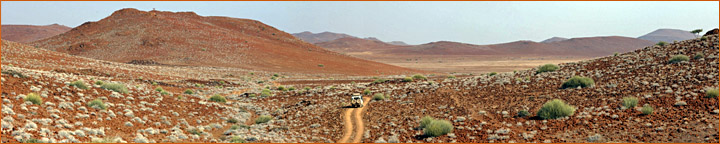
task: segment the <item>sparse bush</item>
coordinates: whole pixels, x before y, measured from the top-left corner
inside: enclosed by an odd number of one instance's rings
[[[99,109],[106,109],[106,105],[102,102],[103,101],[99,99],[96,99],[92,100],[89,104],[88,102],[88,107]]]
[[[530,113],[526,110],[520,110],[517,115],[519,117],[525,117],[530,115]]]
[[[324,67],[324,65],[322,64],[318,64],[318,67]]]
[[[272,92],[268,89],[264,89],[263,91],[262,89],[261,96],[262,97],[266,97],[271,96],[270,92]]]
[[[363,91],[363,95],[370,95],[371,93],[372,92],[368,89],[366,89]]]
[[[688,61],[689,59],[689,57],[684,55],[674,55],[669,61],[669,63],[673,64],[674,63],[678,63],[682,61]]]
[[[449,76],[446,77],[450,79],[455,79],[457,77],[453,75],[449,75]]]
[[[195,94],[193,93],[195,92],[190,89],[186,89],[184,92],[184,94]]]
[[[620,54],[616,52],[615,51],[614,56],[618,56]]]
[[[255,123],[258,124],[265,123],[271,120],[272,118],[271,116],[265,115],[261,115],[263,116],[258,116],[260,117],[256,118]]]
[[[653,107],[648,104],[646,104],[642,107],[641,111],[643,115],[651,115],[653,113],[654,109]]]
[[[73,81],[75,82],[71,82],[70,85],[71,86],[72,86],[82,89],[88,89],[88,86],[82,81]]]
[[[38,95],[39,94],[33,93],[29,93],[29,95],[28,93],[24,99],[25,101],[29,101],[33,103],[33,104],[40,105],[41,105],[43,100],[41,99],[43,98]]]
[[[289,91],[293,91],[297,89],[293,87],[289,87],[288,89]]]
[[[707,39],[707,37],[705,36],[703,36],[699,39],[702,41],[708,40]]]
[[[16,76],[20,78],[26,78],[26,76],[19,72],[12,70],[2,70],[1,73],[5,75]]]
[[[710,89],[706,89],[706,97],[709,98],[717,98],[719,94],[719,92],[718,88],[708,88]]]
[[[590,78],[577,76],[574,76],[567,81],[562,84],[562,88],[574,88],[579,86],[583,88],[592,86],[593,84],[594,86],[594,80]]]
[[[234,136],[230,139],[230,143],[246,143],[246,141],[240,137],[236,136]]]
[[[229,123],[233,123],[233,124],[238,122],[238,120],[234,118],[230,118],[226,121]]]
[[[413,78],[411,77],[405,77],[403,80],[403,82],[412,82],[413,80]]]
[[[429,116],[426,116],[421,119],[419,128],[424,128],[433,121],[435,120],[434,118]]]
[[[284,86],[278,86],[277,90],[284,91],[286,90]]]
[[[537,117],[538,116],[543,119],[555,119],[559,118],[573,115],[576,109],[572,106],[567,104],[562,100],[558,99],[553,99],[553,100],[546,102],[537,113]]]
[[[101,86],[104,89],[111,90],[116,92],[126,94],[130,92],[124,84],[116,83],[106,83]]]
[[[211,101],[218,102],[226,102],[226,98],[225,97],[218,94],[213,95],[212,98],[211,96],[209,100]]]
[[[164,91],[165,90],[161,87],[156,87],[155,91],[160,92]]]
[[[444,135],[453,131],[453,126],[449,121],[445,120],[434,120],[428,124],[423,130],[425,135],[428,136],[435,137]]]
[[[537,73],[550,72],[555,71],[560,68],[558,67],[560,66],[558,66],[554,64],[546,64],[541,66],[540,66],[536,72]]]
[[[373,99],[376,100],[384,100],[385,98],[382,93],[376,93],[375,95],[374,93]]]
[[[668,43],[664,41],[659,41],[661,42],[656,43],[656,45],[660,46],[664,46]]]
[[[371,83],[382,83],[387,81],[387,80],[380,78],[378,79],[377,79]]]
[[[159,84],[156,82],[152,82],[153,87],[154,86],[157,86]]]
[[[171,93],[167,91],[163,91],[159,93],[161,93],[161,95],[171,95]]]
[[[492,72],[488,74],[488,76],[492,76],[497,75],[497,72]]]
[[[273,74],[274,77],[279,77],[279,74]]]
[[[187,129],[188,133],[195,135],[200,135],[204,132],[202,132],[196,128],[193,128],[188,130]]]
[[[95,85],[102,85],[105,83],[102,81],[97,80],[99,81],[95,81]]]
[[[419,74],[415,74],[412,78],[415,80],[427,80],[427,77],[424,76]]]
[[[37,139],[33,138],[28,138],[30,139],[22,139],[21,138],[20,143],[41,143],[41,141]]]
[[[304,90],[309,92],[311,89],[310,87],[304,87]]]
[[[693,58],[696,59],[704,58],[705,57],[703,53],[699,52],[698,53],[697,52]]]
[[[635,108],[633,107],[637,106],[639,100],[637,99],[639,98],[633,97],[623,97],[622,101],[622,105],[627,108]]]

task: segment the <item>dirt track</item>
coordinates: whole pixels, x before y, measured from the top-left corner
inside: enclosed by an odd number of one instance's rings
[[[363,135],[364,129],[364,123],[362,119],[362,114],[365,109],[365,106],[369,103],[370,99],[369,97],[363,97],[363,107],[357,108],[348,108],[342,113],[344,126],[343,134],[342,138],[338,141],[336,142],[341,143],[360,143]]]

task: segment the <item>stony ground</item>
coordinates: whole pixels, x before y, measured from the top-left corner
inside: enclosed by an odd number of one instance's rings
[[[450,79],[443,76],[431,76],[428,80],[402,81],[403,76],[383,76],[388,82],[372,83],[374,78],[315,75],[297,75],[282,73],[272,78],[274,73],[225,68],[135,65],[94,60],[62,54],[4,41],[2,48],[2,142],[37,140],[44,142],[87,142],[98,141],[121,142],[278,142],[337,142],[343,135],[343,113],[348,107],[350,94],[371,91],[365,97],[378,93],[386,94],[386,99],[368,101],[362,114],[365,132],[361,142],[640,142],[718,142],[718,98],[704,98],[706,88],[718,88],[718,35],[711,35],[705,40],[695,39],[659,46],[653,46],[627,53],[572,63],[559,64],[560,70],[536,74],[535,69],[493,75],[459,76]],[[541,105],[550,99],[561,99],[578,108],[573,116],[555,120],[542,120],[535,116]],[[437,137],[425,137],[418,127],[422,116],[430,116],[451,121],[454,128],[452,133]],[[583,76],[595,79],[594,87],[560,89],[560,85],[571,76]],[[639,106],[647,104],[655,108],[654,114],[642,115],[638,108],[625,108],[621,106],[622,97],[639,97]],[[98,80],[108,83],[122,83],[128,87],[130,93],[117,93],[94,84]],[[43,104],[35,104],[22,100],[32,92],[42,96]],[[688,55],[692,59],[679,63],[668,63],[671,56],[679,54]],[[106,109],[92,108],[88,102],[99,98],[107,105]],[[91,88],[81,89],[68,84],[80,79]],[[214,102],[207,99],[216,94],[226,97],[228,102]],[[261,116],[270,116],[272,120],[265,123],[254,123]],[[530,111],[530,116],[518,118],[517,113],[522,110]],[[162,94],[156,87],[161,87],[171,94]],[[270,89],[269,95],[261,95],[263,89]],[[182,94],[187,89],[197,92],[193,94]],[[703,53],[702,57],[694,58],[696,53]],[[295,90],[277,90],[281,87]]]

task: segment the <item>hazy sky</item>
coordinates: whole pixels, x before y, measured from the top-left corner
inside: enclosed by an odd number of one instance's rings
[[[317,33],[326,31],[344,33],[360,37],[376,37],[384,41],[393,41],[397,40],[412,44],[419,44],[442,40],[478,44],[489,44],[525,40],[541,41],[554,36],[567,37],[607,36],[611,35],[637,37],[660,28],[671,28],[689,30],[700,28],[707,30],[718,27],[719,3],[715,1],[705,2],[280,2],[104,2],[46,2],[2,1],[1,16],[1,24],[21,24],[44,25],[56,23],[72,27],[77,26],[87,21],[97,21],[122,8],[135,8],[146,11],[155,8],[162,11],[193,11],[202,16],[225,16],[258,20],[289,33],[308,31]]]

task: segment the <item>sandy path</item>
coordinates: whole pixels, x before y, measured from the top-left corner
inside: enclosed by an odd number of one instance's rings
[[[362,117],[362,115],[365,109],[365,107],[370,100],[370,97],[364,97],[363,99],[364,101],[363,106],[359,108],[348,108],[342,113],[343,115],[343,121],[344,125],[343,136],[340,140],[336,141],[339,143],[360,143],[361,140],[363,136],[364,130],[364,123]],[[348,141],[351,140],[353,141]]]

